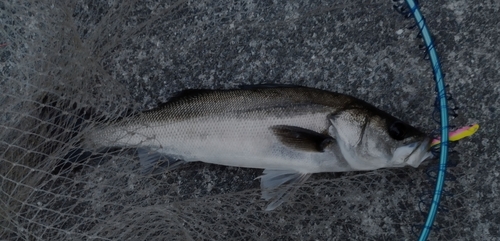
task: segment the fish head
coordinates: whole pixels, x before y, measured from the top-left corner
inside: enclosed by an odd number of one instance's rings
[[[340,149],[345,159],[354,170],[372,170],[380,168],[411,166],[416,167],[431,156],[429,149],[431,140],[428,136],[414,127],[390,115],[365,102],[360,103],[332,114],[329,118],[331,125],[329,128],[329,134],[337,140]]]

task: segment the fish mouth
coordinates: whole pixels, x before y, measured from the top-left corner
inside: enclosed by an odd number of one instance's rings
[[[414,142],[407,145],[406,147],[411,148],[414,150],[405,158],[405,162],[409,165],[414,167],[418,167],[421,163],[427,159],[432,156],[432,154],[430,150],[431,144],[431,138],[426,137],[423,141]]]

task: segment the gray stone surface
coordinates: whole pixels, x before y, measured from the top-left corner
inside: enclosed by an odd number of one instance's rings
[[[118,3],[111,1],[80,1],[60,7],[69,19],[67,27],[57,28],[72,32],[88,58],[81,58],[82,71],[97,71],[96,78],[85,83],[96,92],[105,93],[117,83],[128,93],[113,93],[122,97],[111,101],[119,109],[138,103],[141,109],[149,109],[166,100],[175,92],[187,88],[225,89],[244,84],[274,83],[302,85],[355,95],[430,133],[439,126],[432,120],[435,93],[431,66],[419,46],[418,31],[406,29],[413,24],[413,19],[406,19],[392,9],[392,1],[189,1],[167,2],[151,0],[135,3]],[[383,170],[367,173],[314,175],[304,188],[300,189],[293,200],[274,213],[262,212],[265,202],[259,200],[259,183],[255,179],[262,171],[192,163],[177,172],[149,179],[139,177],[134,171],[137,166],[122,166],[118,157],[102,171],[98,170],[73,174],[77,180],[86,183],[86,191],[95,200],[106,200],[98,206],[90,201],[80,206],[92,211],[76,213],[93,217],[84,221],[68,221],[66,225],[72,227],[71,222],[90,222],[87,228],[71,228],[70,237],[91,239],[100,235],[109,238],[151,237],[182,240],[194,239],[277,240],[411,240],[416,238],[425,216],[419,212],[419,207],[425,211],[434,182],[426,176],[437,162],[433,160],[418,169]],[[436,223],[440,228],[433,231],[430,240],[500,240],[500,180],[498,122],[500,103],[498,74],[500,59],[499,3],[492,1],[421,1],[421,9],[435,38],[449,90],[460,108],[459,116],[450,123],[461,126],[477,122],[482,126],[477,134],[457,144],[454,149],[460,153],[450,156],[455,166],[450,168],[450,180],[446,182],[446,191]],[[19,11],[21,20],[31,19],[49,26],[54,22],[37,19],[38,14]],[[12,49],[0,49],[0,65],[16,54]],[[117,228],[107,233],[96,228],[114,223]],[[106,194],[99,186],[109,184],[110,191]],[[117,212],[124,212],[110,221],[107,216]],[[50,48],[42,42],[42,52]],[[43,11],[52,12],[49,3]],[[155,217],[162,221],[150,224]],[[100,66],[98,70],[86,60]],[[135,227],[135,234],[126,230]]]

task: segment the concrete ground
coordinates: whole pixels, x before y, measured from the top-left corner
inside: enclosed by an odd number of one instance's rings
[[[187,1],[167,2],[152,0],[139,3],[118,3],[99,1],[78,1],[63,7],[69,19],[68,31],[74,31],[89,58],[81,60],[82,65],[91,60],[102,68],[98,78],[88,84],[105,94],[108,81],[116,82],[127,92],[122,99],[113,99],[115,106],[128,106],[136,103],[143,109],[149,109],[166,100],[177,91],[188,88],[228,89],[244,84],[272,83],[302,85],[350,94],[362,99],[430,133],[439,127],[433,118],[435,92],[431,66],[419,44],[418,31],[408,29],[414,22],[397,13],[389,0],[357,1]],[[274,213],[264,213],[265,202],[259,199],[259,183],[255,179],[262,171],[197,163],[181,168],[179,172],[143,180],[131,169],[117,165],[118,174],[106,174],[102,169],[74,174],[77,180],[85,180],[87,196],[103,202],[99,205],[89,201],[79,215],[89,215],[90,225],[74,229],[74,223],[66,237],[80,239],[169,238],[173,240],[224,240],[415,240],[420,231],[434,183],[432,176],[436,161],[430,161],[421,167],[348,174],[315,174],[290,202]],[[421,10],[434,36],[448,88],[459,108],[457,117],[450,123],[459,126],[478,122],[482,128],[475,135],[460,142],[453,149],[459,152],[451,156],[452,167],[445,188],[446,192],[430,240],[500,240],[500,185],[499,144],[500,84],[499,79],[500,47],[496,46],[500,38],[500,3],[493,1],[467,1],[461,0],[427,1],[421,0]],[[51,25],[56,23],[37,18],[38,14],[19,11],[23,18]],[[110,186],[106,194],[94,178],[101,178]],[[53,11],[49,4],[38,11]],[[11,54],[4,51],[0,58],[8,59]],[[121,187],[117,176],[124,179]],[[111,222],[117,229],[107,227]]]

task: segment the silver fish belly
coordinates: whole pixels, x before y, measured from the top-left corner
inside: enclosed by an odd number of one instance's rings
[[[255,87],[246,89],[226,90],[191,90],[182,92],[160,107],[120,121],[88,134],[86,141],[97,147],[117,146],[144,149],[156,155],[140,154],[142,164],[148,169],[157,161],[158,154],[187,162],[198,161],[222,165],[265,169],[261,182],[264,199],[275,199],[266,209],[271,210],[283,203],[285,194],[281,192],[274,192],[281,184],[303,182],[311,173],[326,172],[340,172],[356,170],[372,170],[380,168],[409,165],[416,166],[429,157],[428,147],[430,139],[418,130],[363,101],[347,95],[304,87]]]

